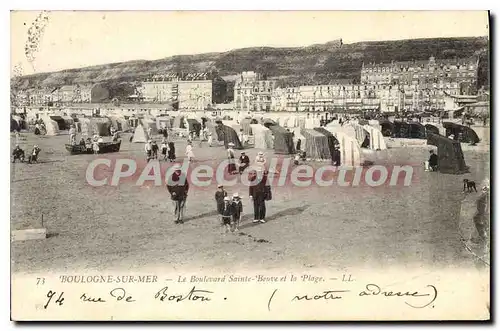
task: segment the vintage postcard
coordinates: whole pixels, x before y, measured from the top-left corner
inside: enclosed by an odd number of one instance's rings
[[[17,321],[79,320],[88,321],[275,321],[296,320],[309,321],[490,320],[490,20],[488,11],[55,11],[11,11],[10,207],[11,247],[11,319]]]

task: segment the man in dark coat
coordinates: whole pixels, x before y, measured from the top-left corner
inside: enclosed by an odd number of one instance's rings
[[[187,179],[187,175],[183,174],[180,166],[175,166],[174,171],[167,183],[167,188],[171,196],[174,206],[175,224],[182,224],[183,222],[184,210],[189,188],[188,180]]]
[[[246,154],[245,152],[241,152],[241,154],[239,158],[239,173],[242,174],[247,167],[248,167],[250,163],[250,159],[249,158]]]
[[[250,183],[249,190],[249,197],[253,200],[254,212],[254,218],[253,223],[265,223],[266,209],[265,201],[269,199],[270,188],[267,184],[267,170],[262,173],[258,173],[254,172],[249,176]]]

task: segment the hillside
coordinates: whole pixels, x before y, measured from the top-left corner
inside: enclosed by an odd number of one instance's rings
[[[325,84],[335,79],[349,79],[358,80],[362,62],[386,62],[402,60],[427,60],[431,55],[439,59],[464,58],[475,55],[480,57],[479,85],[488,85],[488,49],[489,45],[487,37],[417,39],[392,41],[360,42],[339,46],[337,42],[294,48],[281,48],[261,47],[238,49],[221,53],[210,53],[195,55],[180,55],[152,61],[139,60],[120,63],[114,63],[83,68],[36,74],[12,79],[12,87],[25,88],[38,86],[53,87],[69,84],[90,84],[101,82],[112,84],[119,81],[136,81],[156,73],[171,72],[218,72],[221,77],[230,77],[242,71],[254,70],[277,79],[283,85],[310,84]]]

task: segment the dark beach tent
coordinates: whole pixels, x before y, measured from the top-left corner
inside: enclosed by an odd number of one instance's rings
[[[427,137],[427,144],[435,146],[439,149],[437,150],[438,162],[438,168],[441,173],[454,174],[462,174],[467,172],[467,168],[461,147],[460,142],[453,140],[441,135],[437,135],[430,132]]]
[[[176,116],[174,119],[174,121],[172,127],[175,128],[179,128],[186,129],[184,121],[184,116]]]
[[[479,142],[480,140],[476,132],[471,128],[458,124],[450,122],[443,122],[443,126],[446,130],[446,136],[454,135],[455,139],[460,142],[475,144]]]
[[[69,130],[70,127],[69,127],[63,117],[59,116],[50,116],[50,119],[54,121],[58,124],[59,130]]]
[[[197,132],[201,131],[201,123],[200,123],[195,119],[187,119],[188,124],[188,128],[189,132]]]
[[[18,122],[13,118],[11,116],[11,120],[10,131],[12,132],[16,131],[20,131],[20,127]]]
[[[409,122],[409,138],[418,139],[425,139],[426,135],[426,133],[425,126],[418,122]]]
[[[70,129],[73,124],[74,126],[75,121],[72,117],[68,116],[62,116],[63,119],[67,128],[68,128],[68,130]]]
[[[431,134],[429,133],[440,135],[439,128],[431,124],[425,124],[426,135]]]
[[[394,121],[394,129],[393,136],[397,138],[409,138],[410,129],[410,125],[408,123],[401,121]]]
[[[97,134],[100,136],[110,136],[110,128],[112,124],[110,119],[105,117],[93,117],[89,119],[90,121],[89,125],[90,129],[93,133],[93,134]]]
[[[313,129],[304,129],[304,128],[300,130],[301,135],[305,137],[305,145],[303,149],[306,153],[307,158],[310,158],[316,160],[327,160],[331,159],[331,157],[328,140],[327,136]]]
[[[379,123],[381,127],[381,131],[384,137],[392,137],[392,136],[394,132],[394,124],[391,122],[387,120],[379,120],[381,121]]]
[[[229,148],[228,147],[229,142],[234,144],[234,149],[243,149],[242,143],[239,139],[238,135],[234,129],[228,126],[219,124],[218,126],[219,130],[218,132],[217,132],[219,136],[219,140],[220,140],[220,136],[221,134],[224,142],[224,144],[225,148]]]
[[[328,140],[328,147],[330,154],[331,158],[333,158],[334,152],[335,149],[334,149],[336,142],[338,145],[338,141],[333,134],[322,127],[316,127],[318,128],[314,128],[314,130],[326,136]]]
[[[273,132],[274,138],[274,150],[275,154],[283,154],[288,155],[296,153],[293,138],[293,134],[289,131],[282,127],[278,125],[273,125],[268,128]]]

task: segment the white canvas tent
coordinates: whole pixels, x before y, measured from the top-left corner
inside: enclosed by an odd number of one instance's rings
[[[147,142],[149,138],[148,134],[141,123],[135,129],[132,141],[134,143],[143,143]]]
[[[335,132],[333,133],[339,142],[341,154],[341,166],[358,166],[362,164],[362,155],[361,150],[358,144],[356,139],[343,132]]]
[[[363,128],[368,132],[370,141],[369,149],[376,150],[386,150],[387,146],[381,131],[376,128],[369,125],[364,125]]]
[[[260,124],[251,124],[252,132],[254,136],[254,147],[258,149],[272,149],[273,147],[273,141],[272,134],[271,130]]]
[[[59,134],[59,128],[57,122],[49,118],[51,117],[48,116],[44,116],[40,118],[42,119],[46,129],[46,135],[50,136],[54,136]]]

